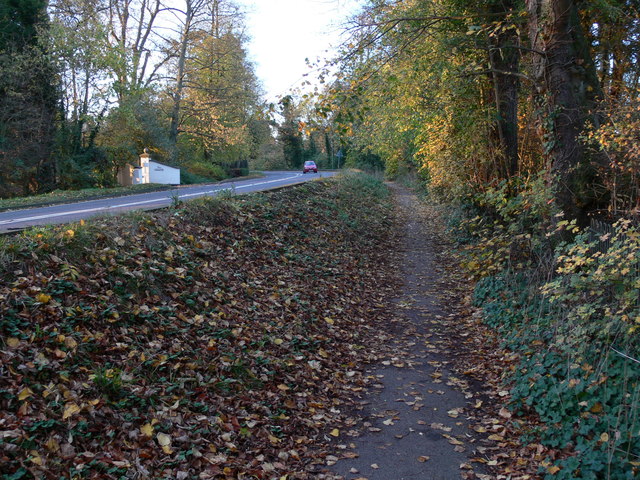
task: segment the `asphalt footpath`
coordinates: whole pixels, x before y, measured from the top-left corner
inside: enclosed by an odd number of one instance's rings
[[[405,282],[394,303],[400,321],[391,326],[392,346],[389,356],[367,369],[371,387],[359,399],[359,415],[365,418],[360,428],[336,442],[336,454],[327,458],[327,472],[317,478],[356,480],[412,480],[493,479],[483,466],[483,440],[473,432],[473,412],[482,402],[479,389],[453,369],[455,356],[463,353],[456,348],[463,338],[452,336],[451,330],[446,327],[459,313],[460,298],[456,298],[455,289],[447,287],[447,273],[438,260],[442,250],[433,234],[433,212],[426,208],[412,192],[398,185],[392,185],[400,211],[405,220],[406,228],[400,260]]]

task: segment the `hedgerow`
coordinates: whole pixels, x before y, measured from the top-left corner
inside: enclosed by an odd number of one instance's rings
[[[640,344],[637,337],[640,320],[640,232],[629,220],[620,221],[603,233],[590,228],[581,229],[554,211],[541,184],[535,180],[506,183],[472,198],[465,210],[481,213],[458,222],[453,232],[460,238],[465,266],[478,280],[473,301],[483,310],[485,322],[501,334],[505,346],[517,353],[519,360],[516,368],[507,373],[506,381],[510,386],[510,407],[516,419],[533,415],[538,426],[524,433],[525,442],[538,442],[547,448],[547,457],[540,472],[546,479],[605,479],[618,480],[638,478],[640,463]]]

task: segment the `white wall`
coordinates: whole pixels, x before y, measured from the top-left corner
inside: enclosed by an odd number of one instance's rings
[[[179,185],[180,183],[180,170],[176,168],[171,167],[152,161],[148,161],[148,173],[147,182],[152,183],[164,184]]]

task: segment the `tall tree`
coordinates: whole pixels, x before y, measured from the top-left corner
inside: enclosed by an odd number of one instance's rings
[[[177,44],[177,59],[175,83],[172,94],[173,106],[171,112],[171,119],[169,133],[170,142],[176,147],[177,142],[181,109],[184,92],[187,57],[190,47],[193,41],[193,31],[197,26],[199,18],[204,12],[206,7],[210,7],[210,1],[206,0],[185,0],[185,9],[174,9],[174,11],[180,15],[180,38]]]
[[[529,17],[529,35],[532,48],[538,52],[534,66],[534,75],[539,88],[537,96],[540,105],[546,107],[546,136],[545,150],[548,155],[550,178],[557,204],[569,218],[585,222],[588,205],[579,193],[590,189],[591,185],[584,185],[581,169],[589,166],[585,165],[586,153],[585,146],[579,137],[583,132],[587,118],[591,118],[595,124],[599,123],[595,115],[596,99],[601,94],[595,68],[579,19],[577,6],[574,0],[526,0]]]
[[[278,129],[278,140],[282,143],[283,147],[285,161],[288,166],[296,169],[301,168],[304,161],[304,149],[303,138],[300,129],[300,120],[296,108],[295,102],[292,96],[288,95],[280,100],[280,113],[283,119]]]
[[[183,97],[176,131],[186,134],[186,138],[200,146],[206,161],[224,164],[232,164],[247,159],[252,149],[252,136],[247,126],[258,110],[258,84],[252,66],[248,61],[245,46],[243,18],[234,2],[227,0],[208,1],[209,14],[208,19],[193,30],[192,42],[187,52],[188,60],[185,67]]]
[[[54,129],[54,122],[58,97],[56,72],[46,50],[46,43],[41,40],[41,35],[47,30],[47,0],[0,0],[0,195],[15,195],[20,190],[24,193],[43,191],[51,187],[55,176],[54,165],[50,158]]]
[[[171,57],[173,53],[167,53],[165,48],[166,40],[161,34],[161,30],[158,25],[162,13],[168,11],[162,0],[108,0],[104,14],[108,30],[108,37],[114,59],[112,63],[112,68],[116,81],[114,87],[120,103],[129,95],[136,95],[143,89],[150,87],[160,76],[161,70]]]
[[[498,153],[504,157],[503,162],[499,162],[501,178],[508,178],[518,173],[518,106],[519,90],[520,36],[518,26],[512,22],[517,18],[520,5],[520,0],[491,0],[485,7],[485,13],[489,15],[488,50],[488,55],[490,70],[494,91],[497,115],[496,124],[500,148]]]
[[[49,7],[51,22],[49,32],[51,51],[59,65],[62,88],[62,108],[67,121],[66,126],[68,133],[63,148],[71,154],[77,154],[90,143],[101,118],[106,112],[111,92],[107,89],[110,64],[109,45],[107,39],[107,30],[103,24],[101,14],[106,8],[104,2],[89,0],[52,0]]]

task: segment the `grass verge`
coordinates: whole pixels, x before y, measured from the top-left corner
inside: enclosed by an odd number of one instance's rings
[[[359,174],[325,182],[314,182],[267,194],[200,200],[166,210],[95,221],[80,225],[35,229],[0,239],[0,461],[4,478],[130,478],[138,476],[153,478],[317,478],[317,466],[325,462],[327,438],[341,438],[354,423],[346,416],[353,394],[370,380],[362,372],[378,341],[378,325],[390,321],[383,300],[393,294],[386,254],[394,245],[394,219],[390,196],[380,182]]]

